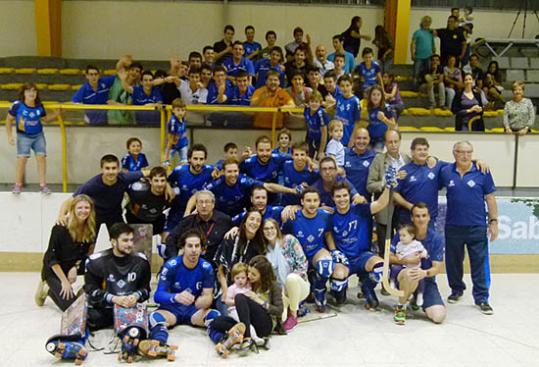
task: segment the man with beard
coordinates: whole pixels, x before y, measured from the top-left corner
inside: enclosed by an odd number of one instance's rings
[[[266,85],[260,88],[256,89],[251,98],[251,106],[258,107],[295,107],[294,101],[287,91],[280,87],[280,74],[273,70],[269,70],[266,75]],[[274,113],[260,112],[255,114],[254,123],[254,127],[268,129],[272,127],[273,117]],[[276,120],[276,128],[282,128],[283,122],[283,118],[282,113],[278,113]]]

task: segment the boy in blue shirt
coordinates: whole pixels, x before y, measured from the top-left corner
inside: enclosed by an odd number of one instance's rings
[[[309,166],[308,145],[304,142],[296,142],[292,148],[292,161],[288,160],[283,164],[282,172],[284,184],[287,187],[296,189],[299,185],[304,188],[312,185],[319,177],[318,170],[312,170]],[[299,196],[287,194],[282,196],[282,205],[297,205],[300,203]]]
[[[132,87],[127,85],[123,87],[130,93],[132,93],[132,97],[133,105],[144,106],[152,106],[156,107],[161,105],[163,101],[162,95],[159,87],[153,87],[154,76],[152,72],[147,70],[142,73],[142,81],[141,85],[136,85]],[[138,124],[144,124],[159,125],[160,121],[160,111],[136,111],[135,116]]]
[[[227,70],[224,66],[220,65],[216,65],[213,70],[213,78],[209,82],[208,87],[207,85],[208,92],[206,104],[211,104],[215,105],[222,104],[226,104],[228,100],[231,100],[233,95],[233,84],[226,76]]]
[[[283,52],[281,48],[276,46],[271,49],[270,54],[270,58],[263,58],[255,63],[255,72],[256,78],[255,87],[258,88],[264,87],[266,83],[266,76],[269,70],[273,70],[279,73],[280,85],[283,88],[285,84],[285,74],[282,67],[281,63],[284,57]]]
[[[255,41],[254,42],[255,32],[255,28],[251,25],[245,26],[245,32],[246,40],[243,45],[245,52],[245,57],[250,60],[256,60],[259,56],[260,52],[262,48],[261,44]]]
[[[309,149],[308,153],[311,158],[321,159],[324,155],[327,141],[327,126],[329,122],[329,117],[322,106],[323,98],[321,93],[317,91],[313,91],[313,92],[308,99],[308,105],[304,111],[304,116],[307,127],[306,141]]]
[[[253,64],[250,60],[243,56],[244,52],[243,44],[239,41],[234,41],[233,47],[232,56],[226,59],[223,64],[227,71],[227,78],[233,82],[235,82],[239,71],[243,71],[248,74],[248,78],[249,84],[252,84],[252,77],[254,76],[255,72]]]
[[[181,98],[176,98],[172,103],[172,114],[167,126],[168,135],[167,144],[164,155],[166,160],[164,164],[170,164],[177,154],[181,164],[185,164],[187,161],[187,154],[189,142],[187,135],[187,128],[185,118],[186,110],[186,106]]]
[[[383,82],[381,72],[381,68],[377,61],[373,60],[373,50],[367,47],[362,50],[362,57],[364,61],[359,64],[355,69],[355,71],[358,75],[362,83],[361,86],[361,90],[364,94],[368,88],[377,84],[383,88]]]
[[[147,159],[144,153],[141,152],[142,148],[142,143],[140,139],[136,137],[132,137],[127,140],[126,145],[128,152],[122,159],[121,162],[122,172],[132,172],[141,171],[142,168],[149,166]]]
[[[239,70],[236,75],[236,84],[233,89],[232,97],[228,104],[243,106],[249,106],[250,104],[251,97],[254,92],[255,88],[251,85],[249,81],[250,77],[248,73],[243,70]],[[247,116],[241,113],[239,117],[245,119]],[[235,118],[231,120],[236,120]]]
[[[115,80],[115,76],[100,77],[100,71],[95,65],[88,65],[85,71],[85,75],[87,82],[82,85],[72,97],[72,102],[76,103],[100,105],[101,104],[107,104],[110,89]],[[107,123],[107,112],[103,110],[89,110],[85,112],[85,121],[92,125],[101,125]]]
[[[341,76],[338,81],[339,86],[342,93],[342,96],[337,97],[335,108],[335,118],[340,120],[343,122],[344,128],[343,137],[341,141],[344,146],[349,146],[349,141],[356,124],[359,124],[361,112],[360,102],[358,98],[354,95],[352,90],[353,82],[352,78],[348,75]]]

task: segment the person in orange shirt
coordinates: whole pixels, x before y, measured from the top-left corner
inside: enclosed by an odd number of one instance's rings
[[[251,106],[260,107],[295,107],[293,99],[285,90],[280,87],[280,74],[272,70],[267,73],[266,86],[256,89],[251,98]],[[272,127],[273,113],[265,112],[258,113],[255,113],[254,123],[254,127],[261,128],[266,128],[270,129]],[[282,128],[283,124],[283,113],[278,113],[276,124],[276,128]]]

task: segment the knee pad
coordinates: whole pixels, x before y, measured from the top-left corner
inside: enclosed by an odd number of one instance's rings
[[[152,312],[149,317],[150,328],[153,328],[159,325],[167,326],[166,320],[164,316],[158,312]]]
[[[321,277],[326,279],[330,277],[332,274],[334,270],[333,260],[331,259],[321,259],[316,263],[316,267],[317,275]]]
[[[330,286],[332,291],[335,292],[339,293],[346,290],[348,285],[348,279],[341,280],[339,279],[331,279]]]
[[[209,311],[204,318],[204,323],[207,328],[211,323],[212,323],[214,319],[221,315],[221,314],[218,310],[214,309],[210,309]]]
[[[349,265],[349,261],[345,254],[339,250],[335,250],[331,251],[331,254],[333,261],[335,264],[339,264],[339,263],[347,266]]]

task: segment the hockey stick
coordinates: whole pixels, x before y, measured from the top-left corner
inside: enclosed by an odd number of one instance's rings
[[[386,233],[384,253],[383,269],[382,278],[382,284],[385,290],[390,294],[397,297],[401,297],[405,294],[403,291],[391,287],[389,281],[389,267],[390,253],[392,225],[392,218],[393,210],[390,208],[388,208],[388,212],[386,226]],[[389,200],[388,207],[392,201],[393,197],[393,192],[391,187],[389,187]]]

